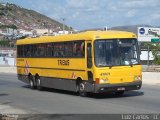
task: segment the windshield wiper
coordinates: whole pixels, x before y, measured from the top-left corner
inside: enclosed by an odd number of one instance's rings
[[[111,63],[109,66],[109,68],[110,70],[113,66]]]
[[[130,59],[129,64],[132,68],[133,66],[132,61]]]

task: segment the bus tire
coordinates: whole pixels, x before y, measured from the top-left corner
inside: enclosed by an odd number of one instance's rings
[[[116,94],[114,95],[118,96],[122,96],[124,93],[124,91],[118,91],[114,93]]]
[[[37,89],[41,91],[42,90],[41,81],[40,77],[39,76],[36,80],[36,85]]]
[[[85,89],[85,85],[83,81],[80,81],[78,85],[78,88],[79,96],[84,97],[88,96],[87,95],[87,93]]]
[[[30,75],[28,76],[29,82],[29,84],[31,89],[35,89],[35,86],[32,75]]]

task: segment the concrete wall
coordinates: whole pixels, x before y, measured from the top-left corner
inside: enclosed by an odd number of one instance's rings
[[[8,65],[9,66],[15,66],[16,65],[15,58],[11,57],[0,57],[0,65],[4,66]]]
[[[0,73],[12,73],[17,74],[17,72],[16,67],[7,67],[9,66],[2,67],[1,65],[0,69]]]

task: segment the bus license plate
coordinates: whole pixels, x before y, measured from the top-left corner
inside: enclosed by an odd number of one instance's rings
[[[119,91],[122,91],[126,89],[123,87],[121,87],[116,89]]]

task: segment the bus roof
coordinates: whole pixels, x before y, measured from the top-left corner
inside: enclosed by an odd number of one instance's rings
[[[17,45],[28,44],[44,43],[51,42],[69,41],[72,40],[87,40],[104,39],[121,38],[134,38],[137,36],[134,33],[122,31],[85,31],[87,32],[83,32],[75,34],[60,35],[58,36],[43,36],[35,38],[28,38],[17,40]]]

